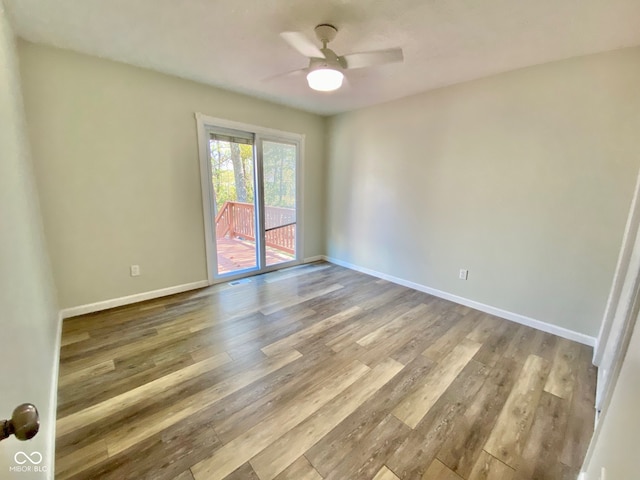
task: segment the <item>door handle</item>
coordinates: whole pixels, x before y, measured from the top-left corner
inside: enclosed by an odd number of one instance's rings
[[[24,441],[32,438],[39,432],[39,414],[36,407],[28,402],[17,407],[13,412],[11,419],[0,421],[0,441],[5,439],[14,434],[18,440]]]

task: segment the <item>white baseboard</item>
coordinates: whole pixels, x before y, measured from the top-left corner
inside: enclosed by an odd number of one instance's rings
[[[596,342],[596,338],[555,325],[538,320],[519,314],[488,305],[420,284],[379,272],[331,257],[323,256],[323,259],[331,263],[363,273],[442,298],[481,311],[527,326],[590,346],[594,346]]]
[[[339,259],[322,255],[304,258],[303,262],[308,263],[323,260],[382,279],[445,299],[490,314],[580,343],[591,346],[596,345],[596,338],[519,314],[469,299],[390,275],[343,261]],[[108,309],[201,288],[208,287],[208,281],[204,280],[197,282],[171,287],[98,302],[64,309],[60,312],[62,319]]]
[[[208,280],[195,282],[156,290],[98,302],[64,309],[60,311],[63,318],[67,318],[117,307],[162,297],[209,286]]]
[[[132,295],[73,307],[66,308],[61,310],[61,314],[63,319],[113,308],[162,297],[209,286],[207,279],[202,281],[196,282]],[[325,256],[320,255],[305,258],[301,263],[311,263],[324,260]]]

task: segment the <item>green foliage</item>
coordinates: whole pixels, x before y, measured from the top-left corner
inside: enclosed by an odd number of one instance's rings
[[[214,189],[216,204],[216,210],[220,208],[228,201],[239,201],[237,192],[236,181],[240,181],[244,184],[247,195],[247,198],[242,200],[252,204],[254,199],[253,176],[253,145],[239,145],[240,156],[241,172],[234,169],[231,147],[231,143],[215,140],[210,141],[210,151],[212,171],[212,181]]]
[[[293,145],[264,141],[263,144],[263,160],[265,205],[270,206],[288,208],[296,208],[296,147]]]
[[[228,142],[217,140],[210,140],[210,152],[212,172],[212,181],[215,193],[216,209],[220,209],[228,201],[244,201],[253,204],[254,198],[253,169],[253,145],[232,145]],[[263,145],[263,162],[265,206],[288,208],[296,208],[296,147],[292,145],[265,141]],[[239,200],[238,186],[246,192],[246,198]],[[237,158],[238,150],[240,158]]]

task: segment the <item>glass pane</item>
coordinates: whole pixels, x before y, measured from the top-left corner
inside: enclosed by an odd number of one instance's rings
[[[212,181],[215,200],[215,230],[217,254],[218,275],[233,273],[244,270],[258,268],[255,236],[255,221],[253,167],[253,145],[215,139],[209,141],[212,172]]]
[[[295,259],[296,215],[296,163],[297,149],[295,145],[270,141],[263,141],[263,174],[265,217],[265,231],[266,265],[274,265]]]

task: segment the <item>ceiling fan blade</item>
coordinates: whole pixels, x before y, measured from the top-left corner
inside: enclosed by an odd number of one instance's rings
[[[303,55],[307,57],[326,58],[320,49],[320,48],[313,43],[307,36],[300,32],[283,32],[279,34],[286,42]]]
[[[403,53],[401,48],[395,48],[393,49],[367,52],[350,54],[340,57],[341,63],[348,69],[353,69],[404,61]]]
[[[262,79],[262,82],[270,82],[281,78],[292,77],[307,73],[308,69],[309,68],[302,68],[304,69],[299,69],[282,73]]]

